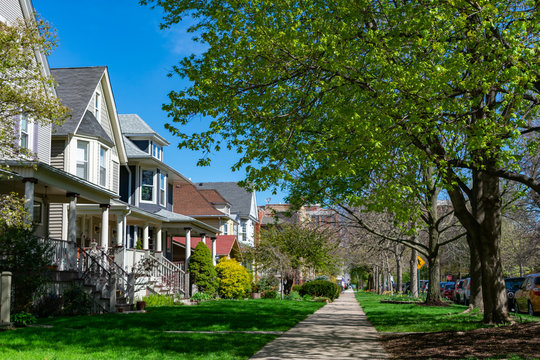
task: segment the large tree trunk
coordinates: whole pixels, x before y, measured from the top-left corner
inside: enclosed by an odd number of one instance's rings
[[[420,296],[419,295],[418,283],[417,268],[417,260],[418,254],[417,250],[413,249],[411,249],[410,270],[410,290],[411,296],[416,297]]]
[[[429,275],[429,284],[427,296],[426,300],[426,304],[435,305],[440,305],[442,302],[440,290],[440,262],[438,253],[430,255],[432,256],[428,257]]]
[[[402,291],[402,278],[403,274],[402,263],[402,257],[399,251],[399,244],[395,244],[395,255],[397,278],[396,280],[397,284],[397,293],[401,293]]]
[[[501,198],[499,186],[499,178],[488,174],[494,172],[495,159],[485,162],[487,171],[473,170],[473,183],[471,201],[472,214],[468,211],[460,189],[453,188],[448,191],[452,201],[456,215],[467,231],[478,252],[480,258],[482,278],[482,293],[484,309],[484,323],[500,323],[511,322],[506,305],[506,294],[500,257],[501,219]],[[489,159],[489,154],[483,154],[485,159]]]
[[[471,279],[470,286],[470,292],[469,307],[470,309],[475,308],[483,309],[482,284],[482,272],[480,256],[478,252],[476,244],[472,240],[469,234],[467,234],[467,241],[469,245],[470,253],[470,261],[469,274]]]

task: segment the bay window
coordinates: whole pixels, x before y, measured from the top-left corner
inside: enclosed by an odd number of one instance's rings
[[[108,186],[107,185],[107,158],[106,160],[107,151],[104,147],[100,147],[99,166],[99,184],[104,187]]]
[[[76,175],[84,179],[88,180],[89,173],[88,172],[88,155],[89,143],[85,141],[77,140],[76,165]]]
[[[154,200],[154,172],[151,170],[142,170],[141,195],[141,201],[153,202]]]
[[[160,173],[160,194],[159,201],[161,206],[165,206],[166,202],[166,176],[162,173]]]

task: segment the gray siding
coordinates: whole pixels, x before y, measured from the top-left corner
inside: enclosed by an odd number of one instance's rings
[[[12,22],[19,18],[23,18],[23,14],[18,0],[4,0],[0,1],[0,15],[6,19],[10,22]]]
[[[43,126],[36,125],[37,137],[37,147],[36,151],[39,160],[47,164],[50,164],[51,148],[51,124]]]
[[[62,239],[62,231],[63,209],[63,204],[59,203],[50,203],[49,222],[49,227],[50,237],[54,239]]]
[[[107,134],[111,139],[115,139],[112,132],[110,120],[109,111],[105,97],[104,93],[103,88],[100,83],[98,86],[98,91],[100,92],[101,96],[101,117],[100,122],[102,126]]]
[[[112,177],[113,175],[112,182],[112,190],[117,194],[119,194],[119,176],[120,178],[119,172],[120,174],[119,167],[119,163],[115,162],[112,162]]]
[[[51,143],[51,155],[50,162],[51,166],[52,166],[61,170],[64,170],[64,166],[65,146],[65,141],[63,140],[53,140]]]

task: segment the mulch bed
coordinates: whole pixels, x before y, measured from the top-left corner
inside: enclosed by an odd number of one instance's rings
[[[496,357],[503,357],[511,355],[518,355],[526,359],[540,359],[540,322],[530,322],[508,326],[478,329],[472,331],[401,334],[382,334],[381,341],[388,352],[396,359],[412,359],[416,360],[429,359],[464,359],[475,357],[482,359]]]

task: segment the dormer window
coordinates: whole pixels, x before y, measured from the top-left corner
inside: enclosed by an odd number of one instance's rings
[[[151,153],[153,157],[159,160],[163,159],[162,158],[162,147],[153,142],[151,144]]]
[[[101,108],[101,98],[100,93],[96,92],[95,97],[95,115],[96,119],[100,122]]]

